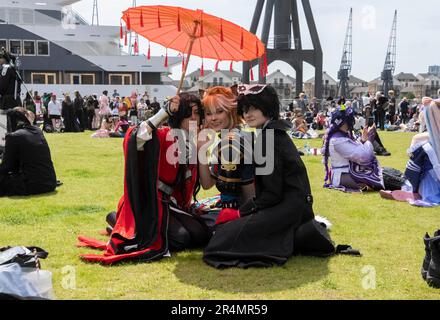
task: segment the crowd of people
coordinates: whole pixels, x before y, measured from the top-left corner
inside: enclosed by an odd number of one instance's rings
[[[62,99],[58,98],[55,94],[45,93],[40,96],[38,92],[27,92],[25,99],[23,101],[23,107],[36,115],[35,124],[42,125],[43,130],[49,133],[54,132],[82,132],[85,130],[94,130],[106,129],[111,133],[120,133],[121,123],[118,127],[118,121],[126,122],[132,125],[136,125],[140,122],[146,120],[159,110],[160,105],[155,96],[151,102],[146,91],[142,96],[135,91],[128,97],[120,96],[116,89],[110,97],[108,91],[103,91],[99,97],[95,95],[83,96],[77,91],[74,92],[73,97],[68,93],[64,93]],[[99,134],[95,136],[103,136]],[[118,136],[118,134],[112,136]]]
[[[402,97],[398,104],[394,90],[389,90],[387,98],[383,92],[378,92],[374,94],[369,93],[363,97],[359,97],[350,99],[343,99],[345,105],[352,108],[355,118],[354,130],[359,133],[367,125],[375,124],[378,130],[412,132],[423,132],[426,128],[423,111],[430,103],[432,99],[428,97],[420,99],[415,98],[410,101],[407,97]],[[338,102],[341,98],[334,99],[330,97],[320,103],[315,97],[309,101],[303,92],[293,102],[286,106],[282,115],[285,119],[289,120],[294,124],[290,134],[292,138],[303,139],[312,139],[317,137],[316,130],[325,130],[331,127],[331,116],[338,106]]]

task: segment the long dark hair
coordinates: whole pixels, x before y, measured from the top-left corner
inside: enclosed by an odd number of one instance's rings
[[[204,115],[201,100],[196,96],[192,94],[186,93],[179,94],[180,100],[179,108],[176,114],[169,118],[169,126],[173,129],[179,129],[184,119],[191,117],[192,113],[192,109],[191,104],[196,103],[200,117],[200,121],[203,121]],[[175,185],[180,187],[181,193],[183,197],[186,192],[185,184],[186,178],[187,180],[186,173],[189,168],[187,164],[180,164]],[[193,198],[197,203],[197,195],[200,190],[200,183],[197,177],[193,192]],[[197,176],[199,176],[198,166],[197,168]]]
[[[180,101],[178,112],[171,117],[170,117],[168,122],[170,127],[174,129],[179,129],[184,119],[189,118],[192,114],[192,109],[191,104],[196,103],[200,117],[200,121],[203,121],[204,116],[201,100],[195,95],[187,93],[179,93]]]

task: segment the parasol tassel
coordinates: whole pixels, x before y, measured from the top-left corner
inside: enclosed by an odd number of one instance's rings
[[[143,14],[141,10],[140,19],[140,26],[143,28],[144,27]]]
[[[258,58],[260,54],[259,53],[259,47],[258,40],[256,40],[256,53]]]
[[[240,49],[243,50],[244,48],[244,39],[243,28],[241,31],[241,42]]]
[[[230,72],[233,72],[233,61],[231,61],[230,66]]]
[[[168,68],[168,52],[166,49],[166,53],[164,67],[167,68]]]
[[[125,31],[124,44],[124,46],[127,46],[127,31]]]
[[[268,73],[268,64],[267,57],[267,53],[264,53],[264,75],[267,75]]]
[[[151,58],[151,51],[150,42],[148,46],[147,59],[150,60]]]
[[[184,71],[185,67],[185,57],[183,53],[182,55],[182,73]]]
[[[131,30],[131,27],[130,18],[131,17],[127,16],[126,25],[127,30]]]
[[[200,71],[200,76],[203,77],[204,77],[205,74],[204,69],[204,63],[202,59],[202,63]]]
[[[137,39],[135,39],[134,46],[134,54],[137,55],[139,54],[139,48],[138,44]]]
[[[122,22],[120,22],[120,38],[122,41],[123,37],[123,31]]]
[[[215,65],[215,71],[218,71],[219,69],[219,64],[220,60],[218,60]]]
[[[161,25],[160,12],[158,8],[157,18],[158,22],[158,27],[161,28]]]
[[[224,42],[224,38],[223,27],[222,21],[223,23],[223,19],[221,19],[220,30],[220,41],[223,42]]]
[[[180,16],[180,12],[178,12],[177,23],[178,32],[181,32],[181,23]]]
[[[254,75],[252,67],[250,70],[250,77],[251,81],[254,81]]]

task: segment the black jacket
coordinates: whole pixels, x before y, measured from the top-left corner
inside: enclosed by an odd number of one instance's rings
[[[35,194],[53,191],[56,187],[56,176],[52,161],[49,147],[45,138],[41,130],[35,126],[27,125],[23,125],[16,131],[6,135],[5,149],[2,162],[0,166],[0,175],[14,174],[18,174],[23,176],[24,185],[26,194]]]
[[[274,131],[274,165],[272,173],[265,175],[256,175],[256,197],[253,204],[254,212],[239,219],[217,226],[215,233],[204,252],[204,261],[208,264],[217,268],[234,267],[270,266],[275,264],[280,265],[286,262],[288,258],[294,254],[296,248],[300,247],[301,239],[295,236],[297,230],[302,226],[314,220],[314,215],[312,207],[313,200],[306,168],[294,144],[286,132],[290,125],[286,120],[272,121],[266,126],[257,138],[257,142],[266,139],[270,128]],[[316,239],[315,234],[310,239]],[[316,251],[322,249],[318,247]]]
[[[21,106],[20,95],[20,88],[21,84],[17,81],[17,77],[14,69],[10,65],[7,64],[0,66],[0,109],[6,110],[11,109],[18,106]],[[14,95],[16,96],[14,99]]]

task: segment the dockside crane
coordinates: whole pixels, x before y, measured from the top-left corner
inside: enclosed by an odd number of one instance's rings
[[[397,11],[396,9],[394,16],[391,33],[389,40],[387,52],[385,62],[384,68],[381,75],[381,80],[383,80],[383,84],[382,89],[384,95],[388,97],[388,91],[393,88],[393,78],[396,65],[396,51],[397,29]]]
[[[98,0],[94,0],[93,4],[92,17],[92,26],[95,25],[95,17],[96,19],[96,25],[99,26],[99,22],[98,5]]]
[[[350,10],[349,20],[346,33],[343,51],[340,68],[338,72],[338,78],[340,81],[338,85],[338,95],[341,96],[348,97],[349,93],[349,78],[352,67],[352,7]]]

